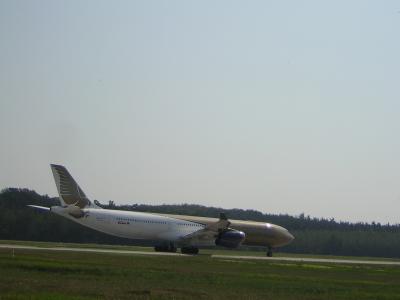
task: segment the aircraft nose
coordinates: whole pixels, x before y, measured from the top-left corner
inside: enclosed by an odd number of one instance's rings
[[[292,242],[295,237],[287,230],[286,229],[282,232],[281,233],[281,246],[286,245]]]
[[[286,233],[287,244],[288,243],[292,242],[295,238],[288,230]]]

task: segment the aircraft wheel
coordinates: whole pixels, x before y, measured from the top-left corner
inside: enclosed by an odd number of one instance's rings
[[[173,253],[177,252],[177,248],[171,243],[168,249],[168,252],[173,252]]]
[[[273,255],[272,249],[270,248],[268,248],[267,255],[267,257],[272,257]]]

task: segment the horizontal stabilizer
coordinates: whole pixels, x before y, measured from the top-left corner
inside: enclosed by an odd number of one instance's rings
[[[39,206],[35,205],[27,205],[27,206],[40,210],[46,211],[50,211],[50,208],[48,207]]]

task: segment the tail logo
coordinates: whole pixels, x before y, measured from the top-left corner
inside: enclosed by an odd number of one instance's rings
[[[88,206],[91,204],[89,200],[83,191],[75,181],[64,166],[51,164],[51,167],[56,184],[59,194],[61,202],[63,206],[68,206],[72,205],[81,208]]]

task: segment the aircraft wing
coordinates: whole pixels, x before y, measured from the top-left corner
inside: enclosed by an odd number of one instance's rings
[[[225,230],[229,227],[230,223],[228,219],[226,218],[225,214],[221,213],[220,218],[217,222],[209,224],[206,227],[202,229],[185,236],[181,238],[181,242],[184,244],[195,244],[212,240],[216,239],[219,233]]]

